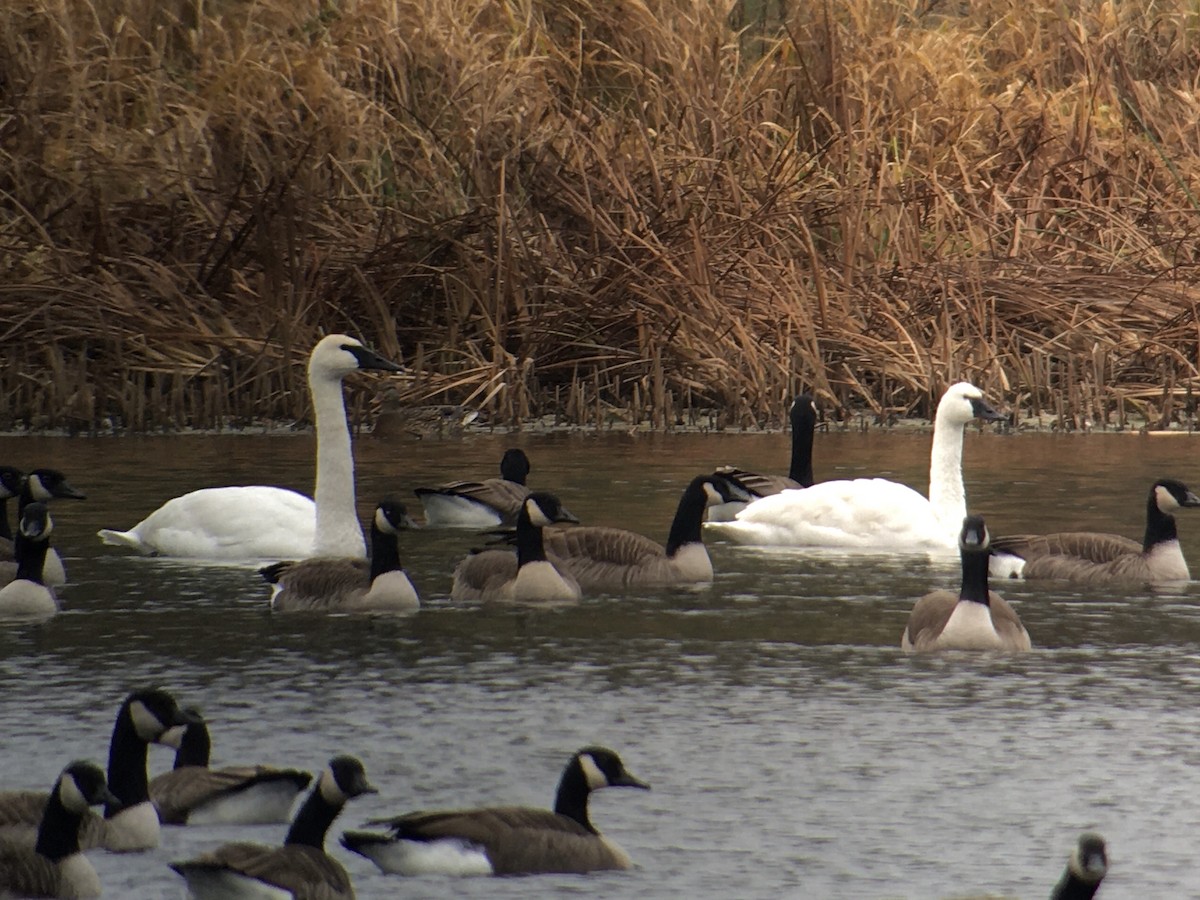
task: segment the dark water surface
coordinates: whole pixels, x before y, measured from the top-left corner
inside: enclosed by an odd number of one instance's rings
[[[351,870],[360,897],[854,897],[1047,896],[1080,830],[1096,829],[1109,840],[1111,871],[1101,898],[1186,897],[1192,888],[1200,798],[1200,596],[1194,583],[1174,592],[1005,584],[1037,648],[1021,658],[907,658],[897,646],[914,597],[957,581],[954,568],[924,560],[711,546],[717,579],[709,589],[588,598],[580,606],[551,612],[464,607],[448,601],[452,566],[477,539],[468,533],[428,530],[405,536],[401,550],[425,605],[417,616],[397,620],[269,614],[266,588],[251,568],[199,566],[135,557],[99,544],[98,527],[128,528],[169,497],[206,485],[269,483],[311,489],[313,439],[302,435],[116,438],[0,438],[0,462],[62,468],[89,499],[55,505],[56,538],[73,583],[61,592],[67,611],[43,626],[0,629],[0,766],[5,786],[48,787],[65,761],[82,756],[104,762],[113,715],[127,689],[156,681],[205,712],[213,730],[214,764],[263,762],[316,769],[337,751],[358,754],[381,793],[352,803],[331,833],[333,851]],[[380,494],[462,477],[490,477],[505,446],[522,445],[534,463],[531,484],[554,489],[584,522],[630,527],[663,540],[683,484],[724,461],[771,472],[787,468],[788,436],[472,436],[460,442],[356,442],[359,507],[365,515]],[[396,879],[335,845],[340,829],[418,807],[504,803],[548,805],[568,754],[589,742],[612,746],[654,791],[604,791],[593,797],[593,820],[640,865],[629,873],[499,880]],[[997,533],[1086,528],[1141,536],[1148,485],[1163,473],[1195,482],[1196,437],[971,434],[965,447],[968,500]],[[182,898],[182,883],[165,864],[237,837],[278,842],[284,828],[168,828],[157,851],[131,856],[91,854],[111,897]],[[897,433],[818,434],[817,478],[883,475],[926,489],[929,436]],[[1184,512],[1180,523],[1186,554],[1200,565],[1200,521]],[[152,748],[151,770],[169,768],[170,752]]]

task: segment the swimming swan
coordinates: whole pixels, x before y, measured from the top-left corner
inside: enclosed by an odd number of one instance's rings
[[[811,546],[869,550],[944,551],[956,549],[966,504],[962,473],[962,450],[965,425],[974,419],[997,420],[1004,418],[985,402],[981,390],[964,381],[948,388],[938,405],[933,434],[928,499],[905,484],[879,478],[826,481],[801,490],[789,490],[754,501],[731,522],[709,524],[712,533],[746,545]]]
[[[145,554],[202,559],[304,558],[312,555],[366,557],[366,546],[355,508],[353,458],[342,390],[342,377],[361,368],[397,372],[401,368],[365,347],[359,340],[336,333],[317,342],[308,364],[308,380],[315,416],[317,447],[315,501],[288,489],[265,486],[204,488],[172,499],[128,531],[100,530],[99,535],[106,544],[129,547]]]

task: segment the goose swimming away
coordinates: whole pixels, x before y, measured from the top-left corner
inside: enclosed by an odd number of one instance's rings
[[[1200,498],[1177,479],[1160,478],[1151,486],[1146,508],[1146,527],[1142,543],[1114,534],[1083,532],[1068,532],[1045,535],[1012,535],[997,537],[993,542],[991,573],[998,577],[1022,577],[1026,579],[1057,579],[1083,583],[1164,584],[1190,580],[1190,573],[1179,542],[1174,510],[1200,507]]]
[[[273,585],[271,607],[279,611],[318,610],[334,612],[411,612],[420,608],[418,595],[401,563],[397,538],[401,531],[417,527],[397,495],[387,495],[377,504],[370,528],[372,549],[370,560],[342,557],[315,557],[298,561],[279,562],[258,570],[263,578]]]
[[[523,875],[543,873],[575,873],[632,868],[630,856],[596,829],[588,816],[588,799],[593,790],[621,786],[648,790],[650,786],[629,773],[618,754],[604,747],[586,747],[574,753],[560,777],[554,810],[512,806],[438,811],[421,811],[369,823],[387,828],[386,832],[345,831],[341,840],[344,847],[371,860],[385,873],[405,875]]]
[[[241,824],[271,824],[288,822],[295,799],[310,783],[313,774],[306,771],[262,765],[210,767],[211,737],[205,721],[196,709],[186,709],[193,721],[183,729],[173,769],[154,777],[149,783],[149,795],[162,823],[174,825]]]
[[[330,761],[294,818],[282,846],[273,847],[249,842],[228,843],[190,860],[173,863],[169,866],[185,879],[190,896],[197,900],[243,898],[272,898],[296,900],[353,900],[355,894],[347,870],[324,850],[326,832],[349,800],[377,790],[368,782],[362,763],[352,756],[337,756]]]
[[[89,761],[76,761],[67,766],[58,777],[43,806],[33,846],[23,839],[0,838],[0,896],[77,899],[100,897],[101,883],[94,867],[82,852],[80,842],[81,824],[90,807],[118,802],[107,786],[104,771]]]
[[[791,407],[789,416],[791,425],[791,461],[788,476],[755,473],[731,466],[719,466],[714,473],[729,479],[741,487],[754,499],[779,493],[784,490],[805,488],[814,484],[812,453],[813,443],[817,420],[817,411],[812,396],[800,393],[795,399]],[[749,501],[736,501],[709,507],[707,514],[707,522],[729,521],[735,518],[737,513],[746,507]]]
[[[459,481],[436,487],[421,487],[413,491],[422,503],[427,526],[454,527],[483,529],[504,525],[513,525],[520,513],[522,502],[529,493],[526,483],[531,467],[527,455],[520,448],[509,448],[503,455],[500,465],[501,477],[475,481]]]
[[[63,473],[55,469],[39,468],[26,475],[20,475],[17,489],[18,515],[31,502],[47,503],[55,499],[86,499],[86,495],[68,483]],[[41,574],[42,582],[51,587],[56,587],[66,583],[65,566],[54,547],[48,547]],[[0,539],[0,586],[16,577],[15,557],[15,545],[12,541]]]
[[[959,542],[962,568],[961,590],[957,593],[946,590],[934,591],[920,598],[914,606],[901,639],[901,648],[908,653],[941,650],[994,650],[1019,652],[1031,649],[1030,638],[1014,609],[997,593],[988,588],[988,565],[991,542],[984,520],[977,515],[964,518]]]
[[[48,619],[60,611],[56,593],[44,582],[43,571],[53,525],[45,503],[35,502],[26,505],[21,513],[15,544],[16,558],[14,578],[0,589],[0,618],[28,620]]]
[[[1105,840],[1098,834],[1087,832],[1080,836],[1077,845],[1070,855],[1066,869],[1051,895],[1051,900],[1092,900],[1108,871],[1108,862]]]
[[[825,481],[800,490],[788,490],[753,501],[733,521],[709,523],[712,533],[746,545],[831,547],[869,551],[949,551],[957,547],[958,534],[967,511],[962,472],[962,454],[965,426],[976,418],[993,422],[1004,418],[986,403],[979,388],[963,381],[948,388],[941,399],[936,412],[932,444],[928,498],[904,484],[880,478]]]
[[[366,546],[355,508],[354,466],[341,380],[351,372],[367,369],[396,372],[400,367],[365,347],[359,340],[337,333],[321,339],[310,354],[308,380],[314,412],[317,447],[315,502],[296,491],[270,486],[241,486],[205,488],[171,499],[128,531],[102,530],[98,533],[105,544],[128,547],[144,554],[200,559],[242,560],[320,556],[366,557]]]
[[[577,582],[547,559],[544,544],[544,527],[557,523],[578,523],[578,519],[566,510],[555,495],[544,492],[534,492],[526,497],[516,523],[516,552],[506,549],[490,549],[473,552],[456,565],[450,599],[462,601],[493,601],[539,603],[571,602],[581,599],[581,589]]]

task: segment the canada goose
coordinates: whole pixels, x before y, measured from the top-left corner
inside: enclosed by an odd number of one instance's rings
[[[304,560],[275,563],[258,571],[274,587],[270,602],[273,609],[284,611],[299,610],[324,610],[340,612],[409,612],[420,608],[418,595],[401,563],[398,546],[398,536],[401,530],[416,527],[397,495],[388,495],[377,504],[371,523],[371,558],[367,560],[344,557],[316,557]]]
[[[1107,872],[1108,864],[1105,841],[1100,835],[1089,832],[1080,835],[1077,845],[1070,855],[1066,869],[1061,879],[1055,887],[1050,900],[1092,900]]]
[[[76,761],[67,766],[59,776],[44,803],[33,847],[23,840],[0,840],[0,895],[47,898],[91,898],[101,896],[101,885],[96,871],[81,851],[79,832],[83,818],[91,807],[117,801],[107,787],[104,771],[92,762]]]
[[[418,406],[406,405],[395,386],[389,385],[382,390],[379,409],[375,417],[371,432],[372,437],[388,440],[461,437],[465,428],[479,417],[479,412],[460,405],[440,405]]]
[[[427,526],[483,528],[514,524],[520,511],[522,502],[529,492],[526,481],[531,468],[527,455],[520,448],[511,448],[505,451],[500,464],[501,477],[477,481],[460,481],[436,487],[417,488],[414,492],[422,503]]]
[[[149,795],[163,824],[268,824],[288,822],[295,799],[311,782],[311,772],[260,765],[214,768],[209,767],[211,740],[207,726],[197,709],[184,711],[195,720],[184,728],[172,770],[154,777],[149,783]]]
[[[632,868],[630,857],[615,844],[598,832],[588,817],[589,793],[605,787],[624,786],[649,790],[650,785],[631,775],[616,752],[602,747],[585,747],[574,754],[562,773],[553,810],[521,807],[498,807],[440,811],[419,811],[369,824],[387,827],[388,833],[348,831],[340,839],[344,847],[373,861],[383,872],[397,874],[515,875],[545,873],[583,873],[600,870]]]
[[[723,466],[716,469],[714,474],[729,478],[749,493],[753,499],[778,493],[783,490],[806,488],[814,483],[812,460],[812,450],[818,410],[809,394],[800,394],[795,398],[790,410],[791,434],[791,461],[788,476],[780,476],[750,472],[731,466]],[[709,522],[730,521],[746,506],[746,502],[737,501],[713,506],[708,509],[707,518]]]
[[[549,558],[559,570],[574,577],[584,592],[634,586],[662,586],[707,583],[713,580],[712,564],[702,539],[702,522],[707,507],[749,496],[744,490],[722,476],[702,475],[694,478],[681,495],[665,547],[650,539],[630,531],[606,527],[584,526],[545,531],[545,547]]]
[[[21,514],[15,544],[17,559],[15,577],[0,589],[0,617],[11,619],[44,619],[55,615],[59,608],[55,592],[44,583],[42,573],[53,525],[46,504],[38,502],[26,504]]]
[[[1010,604],[988,587],[989,535],[983,517],[969,516],[964,519],[959,542],[962,566],[961,591],[938,590],[921,597],[914,606],[901,640],[901,648],[908,653],[941,650],[999,650],[1013,652],[1028,651],[1031,647],[1030,639],[1017,614]]]
[[[13,538],[13,534],[7,514],[7,500],[19,497],[24,481],[24,472],[12,466],[0,466],[0,542],[7,542],[10,547]]]
[[[165,690],[154,688],[135,691],[126,697],[117,714],[110,743],[107,780],[109,789],[119,801],[106,803],[103,819],[93,814],[86,815],[81,833],[81,845],[86,849],[99,846],[118,852],[150,849],[158,845],[160,834],[159,818],[149,798],[146,767],[148,745],[155,742],[174,747],[181,737],[181,726],[192,724],[193,718],[181,710],[173,696]],[[0,791],[0,831],[29,829],[37,826],[47,795],[34,791]]]
[[[549,562],[544,548],[543,527],[553,523],[578,523],[578,519],[566,510],[555,495],[543,492],[533,492],[523,500],[516,524],[516,554],[506,549],[491,549],[473,552],[455,567],[451,596],[455,601],[569,602],[581,599],[580,585]]]
[[[1046,535],[1012,535],[997,537],[993,542],[991,570],[994,575],[1032,579],[1059,579],[1087,583],[1157,584],[1190,580],[1190,573],[1179,542],[1173,512],[1178,509],[1200,506],[1200,498],[1177,479],[1161,478],[1151,486],[1147,502],[1146,527],[1142,544],[1118,535],[1082,532],[1071,532]]]
[[[325,852],[324,841],[328,829],[349,799],[377,791],[368,782],[361,761],[349,756],[338,756],[331,760],[295,816],[282,846],[273,847],[247,842],[229,843],[191,860],[173,863],[170,867],[185,879],[190,895],[201,900],[209,899],[288,897],[294,900],[348,900],[355,896],[350,878],[344,867]]]
[[[788,490],[751,502],[732,522],[712,523],[713,532],[742,544],[758,545],[839,547],[849,549],[923,551],[952,550],[957,544],[957,536],[967,508],[961,468],[964,426],[976,417],[988,421],[1004,418],[985,402],[979,389],[965,381],[949,387],[938,404],[933,434],[928,499],[905,484],[878,478],[820,482],[802,490]]]
[[[208,487],[171,499],[128,531],[100,530],[99,535],[106,544],[129,547],[144,554],[205,559],[305,558],[311,555],[365,557],[366,547],[355,509],[353,456],[342,391],[342,378],[360,368],[396,372],[400,367],[365,347],[359,340],[336,333],[323,338],[313,349],[308,366],[308,381],[315,417],[317,452],[315,501],[292,490],[266,486]]]
[[[86,495],[69,484],[62,472],[53,469],[39,468],[20,478],[18,493],[18,516],[27,504],[34,502],[46,503],[57,498],[86,499]],[[47,552],[41,573],[43,582],[51,588],[66,583],[65,566],[56,550],[51,546]],[[16,577],[15,546],[13,542],[0,540],[0,586]]]

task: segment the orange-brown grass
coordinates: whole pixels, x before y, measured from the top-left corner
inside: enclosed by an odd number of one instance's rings
[[[260,0],[66,0],[0,4],[0,421],[92,428],[107,417],[135,429],[303,418],[305,353],[322,331],[356,332],[413,369],[398,385],[406,401],[479,404],[497,421],[519,424],[550,413],[565,422],[647,421],[660,428],[700,420],[743,425],[777,420],[801,386],[834,407],[926,413],[946,383],[966,377],[1025,412],[1114,423],[1137,411],[1165,421],[1187,411],[1197,373],[1196,186],[1200,165],[1197,20],[1189,4],[986,0],[976,3],[704,3],[685,0]],[[371,401],[358,383],[356,409]]]

